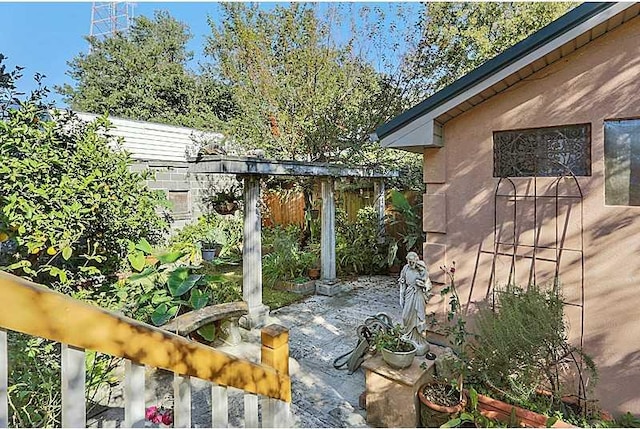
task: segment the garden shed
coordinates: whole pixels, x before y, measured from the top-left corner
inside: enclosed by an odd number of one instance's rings
[[[640,241],[640,98],[640,6],[636,3],[585,3],[377,129],[377,135],[384,146],[424,153],[424,228],[427,238],[423,252],[433,280],[444,281],[438,266],[456,261],[458,287],[472,309],[497,284],[534,282],[541,284],[559,281],[566,299],[574,304],[565,308],[573,342],[583,341],[585,351],[595,359],[601,377],[595,392],[602,405],[612,411],[640,413],[640,362],[638,309],[640,305]]]

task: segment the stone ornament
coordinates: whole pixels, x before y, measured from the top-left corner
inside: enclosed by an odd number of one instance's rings
[[[430,293],[432,286],[425,263],[419,259],[418,255],[414,252],[407,253],[407,263],[403,268],[400,274],[398,281],[400,288],[400,305],[402,308],[402,321],[404,328],[404,333],[403,338],[415,344],[417,350],[416,355],[422,356],[429,352],[429,344],[426,339],[425,333],[427,328],[426,317],[426,305],[431,295]]]

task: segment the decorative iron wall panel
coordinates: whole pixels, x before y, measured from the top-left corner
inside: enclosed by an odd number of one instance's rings
[[[494,148],[494,177],[550,177],[563,176],[572,173],[577,176],[591,176],[591,124],[578,124],[553,127],[493,132]]]

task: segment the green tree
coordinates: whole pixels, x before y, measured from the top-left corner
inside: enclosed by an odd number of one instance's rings
[[[420,24],[421,38],[415,51],[408,56],[409,77],[414,83],[419,82],[424,95],[429,96],[533,33],[565,13],[578,3],[553,2],[428,2],[424,4],[423,16]]]
[[[67,84],[57,88],[72,109],[100,114],[108,113],[114,116],[206,129],[216,128],[233,113],[230,95],[226,87],[217,81],[205,69],[199,75],[188,71],[187,64],[193,57],[193,53],[187,50],[186,45],[191,37],[188,26],[159,10],[152,19],[142,16],[136,18],[128,33],[120,33],[106,39],[87,38],[90,45],[90,53],[81,53],[68,63],[70,70],[66,73],[76,81],[75,87]]]
[[[213,59],[213,65],[220,75],[230,86],[240,113],[229,122],[229,131],[234,137],[255,147],[262,147],[272,157],[313,161],[331,161],[362,165],[371,160],[369,152],[379,150],[378,145],[369,142],[369,135],[379,123],[400,110],[400,98],[386,77],[379,73],[366,61],[354,52],[352,39],[340,44],[333,39],[330,21],[320,19],[315,6],[295,3],[287,7],[279,6],[267,11],[254,4],[227,3],[221,5],[224,15],[220,26],[209,20],[212,33],[207,42],[205,53]]]

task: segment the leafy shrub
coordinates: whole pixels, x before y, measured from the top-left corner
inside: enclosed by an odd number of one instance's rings
[[[559,367],[567,357],[572,355],[583,360],[593,383],[596,379],[596,368],[590,358],[568,343],[566,326],[564,320],[562,299],[558,292],[544,290],[537,285],[530,285],[526,290],[515,286],[508,286],[497,293],[497,310],[482,309],[476,320],[477,341],[473,349],[472,368],[476,377],[501,390],[508,399],[518,402],[525,402],[532,398],[537,388],[542,387],[551,391],[556,403],[560,404],[562,395],[575,392],[576,385],[567,386],[561,376]],[[583,374],[580,378],[588,379],[587,374]],[[568,387],[571,391],[565,392]]]
[[[35,97],[23,101],[12,98],[0,100],[5,105],[5,118],[0,123],[0,237],[5,250],[0,255],[0,264],[5,270],[51,286],[58,290],[78,285],[99,274],[110,275],[119,269],[121,260],[126,253],[126,241],[145,237],[152,242],[161,241],[167,223],[155,210],[166,202],[162,193],[149,190],[145,183],[149,173],[130,172],[132,161],[127,153],[113,151],[109,145],[113,140],[106,136],[110,125],[105,116],[87,124],[72,114],[46,109],[42,99]],[[6,108],[10,102],[13,107]]]
[[[379,272],[385,265],[385,255],[382,244],[378,242],[379,227],[377,211],[372,207],[366,207],[358,210],[356,223],[348,223],[345,212],[341,210],[336,210],[336,253],[337,271],[339,275],[358,274],[373,274]]]
[[[202,246],[211,243],[218,243],[222,245],[220,256],[236,260],[241,259],[243,234],[243,218],[241,212],[237,212],[233,215],[221,215],[214,213],[201,216],[198,221],[185,226],[170,239],[170,247],[172,251],[178,251],[190,254],[192,261],[202,249]]]
[[[311,252],[301,251],[296,237],[291,234],[291,229],[276,227],[269,233],[274,235],[267,240],[271,252],[264,255],[262,261],[262,267],[263,279],[266,285],[273,286],[279,281],[291,281],[297,278],[306,277],[308,269],[316,265],[317,256]]]
[[[150,321],[157,326],[165,324],[171,319],[182,312],[199,309],[209,304],[212,290],[211,285],[225,281],[221,275],[202,273],[202,268],[187,265],[182,260],[186,255],[181,252],[154,252],[149,243],[144,239],[135,244],[130,242],[128,260],[134,273],[120,280],[116,286],[123,305],[123,311],[135,318],[146,322]]]

